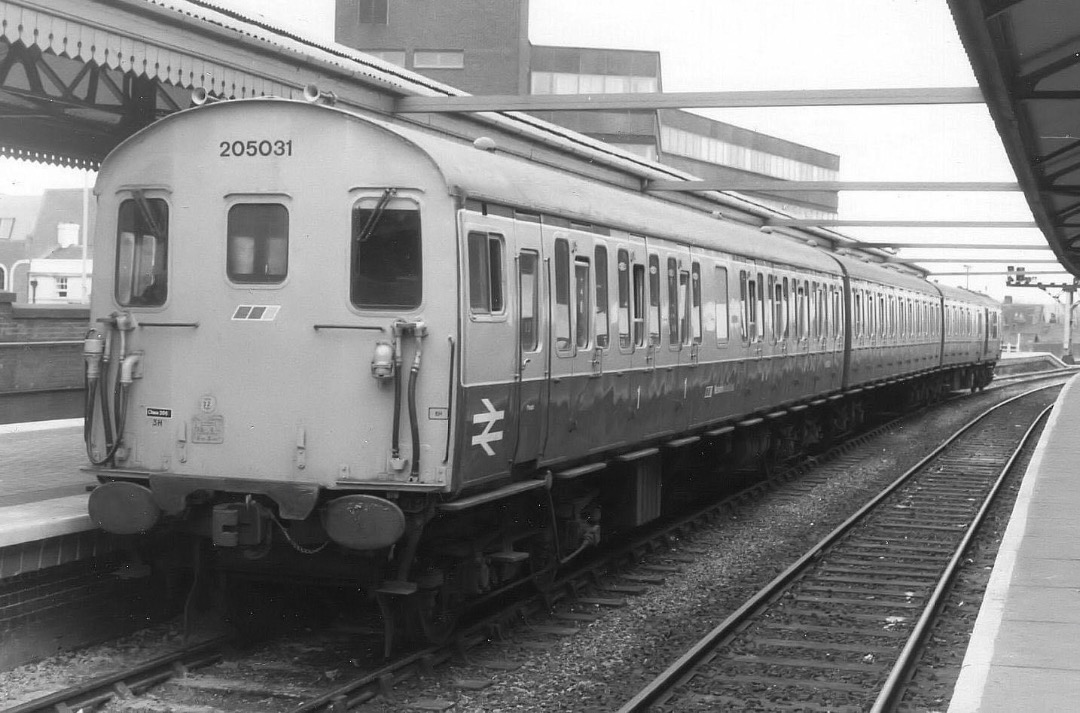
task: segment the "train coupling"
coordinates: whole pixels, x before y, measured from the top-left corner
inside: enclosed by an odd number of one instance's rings
[[[268,527],[271,517],[269,511],[256,501],[248,499],[244,502],[218,504],[213,507],[211,521],[213,545],[224,547],[255,546],[264,543],[268,535]]]

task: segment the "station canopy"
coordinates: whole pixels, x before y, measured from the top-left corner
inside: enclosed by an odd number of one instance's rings
[[[1037,223],[1063,266],[1076,276],[1080,276],[1080,4],[1075,0],[948,0],[957,28],[1008,156]]]

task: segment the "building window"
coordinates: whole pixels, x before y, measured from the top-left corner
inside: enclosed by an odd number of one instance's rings
[[[533,71],[531,75],[531,93],[536,94],[586,94],[617,93],[652,93],[658,91],[658,81],[656,77],[600,74],[585,74],[561,72]]]
[[[464,50],[445,50],[441,51],[425,50],[415,50],[413,56],[413,66],[417,69],[464,69]]]
[[[11,217],[0,217],[0,239],[4,239],[8,240],[12,239],[15,221],[15,218]]]
[[[227,275],[233,282],[271,284],[283,282],[287,274],[289,233],[288,212],[284,205],[273,203],[261,204],[239,204],[232,206],[228,213],[227,242]]]
[[[406,65],[406,52],[403,50],[365,50],[366,53],[374,57],[393,64],[403,67]]]
[[[6,279],[7,273],[6,268],[2,265],[0,265],[0,291],[5,291],[7,288],[6,283]]]
[[[380,24],[384,25],[388,24],[388,4],[389,0],[358,0],[357,4],[359,22],[363,24]]]
[[[68,296],[68,278],[64,277],[56,277],[56,292],[58,297],[65,298]]]

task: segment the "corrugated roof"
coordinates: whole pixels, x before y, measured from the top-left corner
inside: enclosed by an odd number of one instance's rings
[[[1037,223],[1063,266],[1075,275],[1080,276],[1080,118],[1080,5],[1074,0],[948,0],[956,25],[1008,156]]]

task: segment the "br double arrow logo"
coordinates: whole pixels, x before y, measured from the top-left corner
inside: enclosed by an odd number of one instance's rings
[[[480,445],[488,456],[494,456],[495,452],[489,443],[503,439],[503,431],[494,431],[493,429],[496,423],[504,418],[504,410],[497,410],[488,398],[481,399],[486,411],[472,415],[472,424],[485,424],[482,432],[472,437],[471,445]]]

